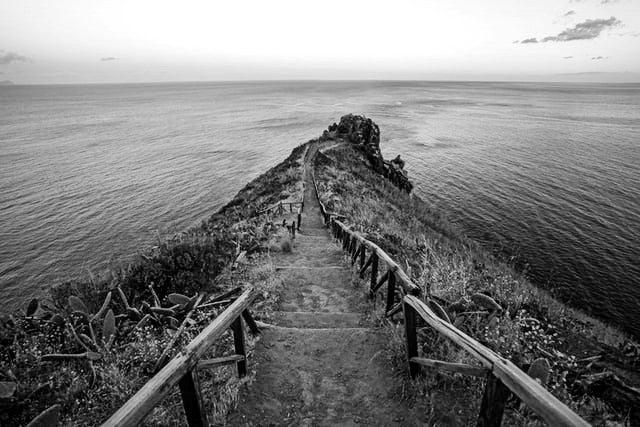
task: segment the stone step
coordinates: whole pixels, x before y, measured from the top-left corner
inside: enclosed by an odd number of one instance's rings
[[[284,265],[304,267],[320,267],[338,265],[342,264],[343,256],[343,252],[338,250],[327,250],[308,248],[297,248],[294,243],[294,248],[292,252],[288,254],[283,254],[280,258],[279,265]]]
[[[275,324],[278,326],[305,329],[334,328],[340,329],[343,328],[359,328],[361,326],[361,314],[357,313],[333,312],[294,312],[280,311],[277,316],[277,320]]]

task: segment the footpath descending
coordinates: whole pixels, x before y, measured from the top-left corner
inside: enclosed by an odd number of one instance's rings
[[[273,326],[264,330],[262,338],[256,347],[254,359],[250,363],[256,370],[256,380],[241,390],[238,408],[229,418],[229,425],[263,426],[282,425],[324,426],[344,425],[419,425],[410,408],[394,399],[392,395],[399,381],[388,366],[384,366],[381,355],[386,341],[382,332],[367,326],[363,316],[365,305],[370,304],[363,289],[353,286],[353,272],[343,263],[343,252],[333,241],[323,224],[311,177],[311,160],[318,147],[312,145],[306,159],[306,167],[303,221],[301,231],[296,236],[292,254],[281,253],[273,256],[273,262],[283,283],[280,311]]]

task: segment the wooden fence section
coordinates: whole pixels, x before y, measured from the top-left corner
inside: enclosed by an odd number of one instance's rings
[[[292,213],[294,212],[294,207],[298,205],[301,212],[304,207],[304,201],[303,201],[285,202],[281,201],[270,206],[264,209],[257,212],[258,215],[268,213],[272,214],[281,215],[287,212]]]
[[[395,262],[381,248],[347,227],[338,217],[343,217],[328,212],[319,195],[317,183],[313,177],[316,194],[325,223],[350,257],[352,265],[359,263],[359,276],[364,278],[368,269],[370,273],[370,294],[372,298],[387,283],[385,311],[387,318],[403,310],[404,316],[407,357],[410,374],[415,377],[420,373],[423,366],[434,369],[457,372],[462,374],[487,377],[477,426],[500,426],[506,401],[512,393],[529,406],[551,426],[588,426],[589,424],[551,394],[541,385],[512,363],[498,355],[461,331],[451,324],[446,313],[435,300],[427,297],[427,303],[421,299],[421,290]],[[480,362],[483,367],[427,359],[419,357],[417,337],[418,319],[424,321],[439,333],[464,349]]]
[[[295,231],[300,230],[302,219],[302,214],[304,207],[304,200],[297,202],[283,202],[281,201],[256,213],[259,215],[265,214],[272,215],[283,215],[288,212],[297,214],[297,220],[298,221],[294,220],[291,225],[287,225],[286,219],[283,221],[282,226],[286,226],[289,230],[293,237],[295,237]],[[299,207],[294,210],[295,205]]]
[[[137,426],[151,410],[168,394],[175,385],[179,385],[187,421],[190,426],[204,426],[208,425],[205,412],[202,407],[202,403],[197,380],[197,370],[209,368],[223,364],[236,363],[239,375],[244,376],[247,372],[247,366],[244,335],[243,318],[252,332],[257,332],[257,327],[250,314],[249,307],[257,295],[251,287],[245,291],[226,309],[217,317],[175,357],[151,379],[113,415],[102,426]],[[234,335],[235,354],[210,360],[201,360],[205,353],[224,332],[227,328],[231,328]]]

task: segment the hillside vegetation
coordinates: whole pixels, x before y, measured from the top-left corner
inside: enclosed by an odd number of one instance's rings
[[[542,369],[542,381],[553,394],[586,419],[597,425],[634,425],[640,422],[636,395],[625,393],[627,385],[638,385],[638,345],[623,333],[560,303],[545,292],[531,285],[526,278],[504,263],[495,259],[476,244],[468,240],[431,210],[427,202],[399,188],[376,170],[358,144],[354,144],[346,138],[335,137],[336,144],[316,156],[315,170],[320,196],[330,212],[345,218],[343,222],[382,248],[405,269],[422,290],[441,304],[455,326],[501,355],[510,359],[525,371]],[[482,393],[483,381],[479,379],[431,372],[424,380],[412,383],[411,398],[429,399],[434,411],[458,424],[474,423]],[[474,359],[428,328],[421,329],[422,355],[431,359],[474,364]],[[535,424],[539,421],[530,411],[511,401],[504,422],[515,425]],[[403,342],[398,329],[397,342],[389,346],[389,358],[396,360],[399,369],[405,369]]]

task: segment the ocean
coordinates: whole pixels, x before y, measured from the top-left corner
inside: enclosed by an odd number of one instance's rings
[[[24,307],[30,297],[45,295],[50,284],[129,262],[135,254],[158,240],[199,223],[227,202],[246,183],[285,158],[294,147],[320,135],[327,126],[349,112],[365,114],[380,125],[384,157],[402,154],[416,193],[443,213],[459,230],[525,270],[533,282],[586,311],[640,336],[640,153],[640,84],[577,84],[451,82],[240,82],[55,86],[0,86],[0,294],[5,312]]]

